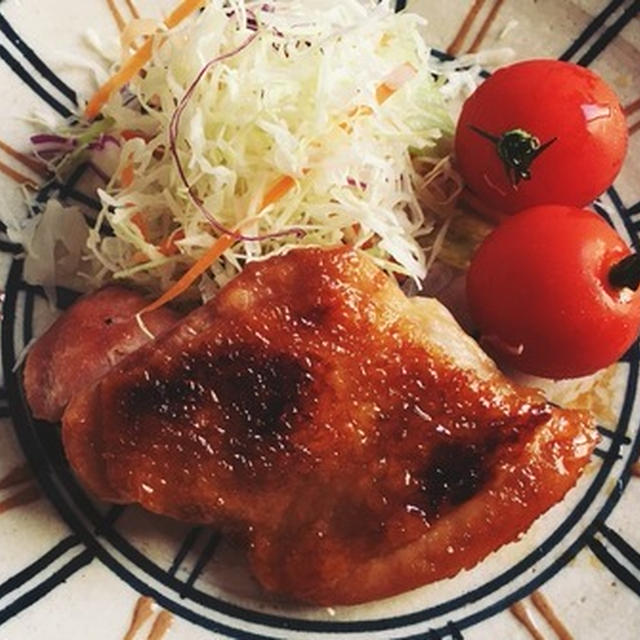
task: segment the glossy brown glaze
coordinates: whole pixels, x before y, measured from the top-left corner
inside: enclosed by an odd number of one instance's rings
[[[135,316],[148,302],[141,294],[123,287],[111,286],[84,297],[58,319],[34,345],[26,359],[24,373],[24,387],[28,403],[35,417],[53,422],[59,420],[69,399],[82,388],[91,384],[123,358],[151,340],[138,326]],[[146,316],[146,325],[155,336],[161,334],[178,320],[179,316],[170,310],[161,309]]]
[[[327,604],[360,602],[390,595],[459,572],[518,535],[571,488],[597,440],[586,414],[551,408],[537,393],[512,386],[435,300],[409,300],[371,261],[348,249],[306,249],[249,266],[211,302],[197,310],[155,342],[140,349],[71,402],[62,420],[66,452],[80,480],[100,498],[138,503],[155,512],[198,523],[210,523],[247,540],[253,571],[264,587],[305,601]]]

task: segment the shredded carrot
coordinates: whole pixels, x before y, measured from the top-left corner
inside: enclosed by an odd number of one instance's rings
[[[140,210],[131,216],[131,222],[137,226],[141,233],[145,241],[148,241],[149,237],[148,225]]]
[[[95,118],[112,93],[120,88],[129,82],[151,57],[152,47],[152,40],[147,40],[120,69],[120,70],[98,89],[89,102],[85,110],[85,116],[90,120]]]
[[[163,306],[183,293],[230,247],[234,244],[237,238],[233,235],[225,234],[218,238],[202,257],[198,259],[181,278],[162,295],[152,303],[148,305],[139,312],[138,316],[157,309]],[[281,198],[296,184],[295,179],[288,175],[283,175],[269,189],[264,196],[262,202],[262,209]]]
[[[113,92],[118,90],[130,81],[143,67],[151,59],[152,49],[152,38],[148,38],[144,43],[123,65],[108,81],[103,84],[93,96],[86,107],[85,116],[90,120],[96,117]],[[164,21],[167,28],[173,28],[204,4],[206,0],[183,0]]]
[[[416,72],[415,68],[409,63],[405,63],[396,69],[394,73],[397,74],[403,73],[403,76],[398,78],[398,84],[392,86],[383,81],[376,89],[376,102],[381,105],[385,102],[400,89],[403,84]],[[360,105],[355,107],[347,114],[349,119],[341,122],[337,125],[348,133],[352,132],[353,128],[350,122],[351,119],[363,116],[372,115],[373,111],[370,106]]]
[[[404,63],[395,69],[390,75],[387,81],[378,86],[376,92],[376,99],[379,104],[383,104],[387,100],[393,95],[411,78],[417,73],[417,69],[410,63]]]
[[[379,104],[382,104],[396,92],[396,89],[390,87],[385,83],[383,83],[377,87],[376,94],[376,99]]]
[[[358,117],[372,115],[374,111],[368,106],[364,105],[360,105],[350,110],[347,115],[349,119],[341,122],[337,125],[349,134],[353,132],[353,127],[350,121],[353,119]]]
[[[120,175],[120,182],[122,186],[126,188],[130,186],[134,179],[134,167],[132,163],[127,163],[123,168]]]
[[[349,117],[355,117],[373,115],[373,109],[366,105],[361,105],[352,109],[348,114]]]
[[[147,136],[143,133],[137,130],[130,129],[126,129],[120,132],[120,136],[126,141],[137,138],[141,138],[148,141]]]
[[[139,264],[143,264],[147,262],[149,262],[149,258],[145,253],[141,251],[138,251],[133,254],[131,259],[133,263],[137,265]]]
[[[272,185],[263,198],[262,205],[262,209],[278,200],[283,196],[296,184],[295,179],[288,175],[283,175]]]
[[[159,252],[166,256],[175,255],[178,251],[178,247],[176,243],[180,240],[184,239],[185,235],[184,231],[181,229],[176,229],[159,244],[157,248],[158,248]]]
[[[181,278],[160,297],[140,311],[139,315],[158,309],[184,292],[235,242],[236,238],[231,235],[223,235],[216,240],[203,256],[199,258]]]
[[[176,26],[196,10],[200,8],[204,4],[206,0],[183,0],[183,2],[179,5],[174,10],[165,20],[165,24],[168,28],[172,28]]]

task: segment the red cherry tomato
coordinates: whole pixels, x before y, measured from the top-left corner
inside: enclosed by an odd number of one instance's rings
[[[481,342],[497,358],[524,372],[551,378],[571,378],[590,374],[616,361],[631,345],[640,331],[640,292],[636,291],[640,282],[640,255],[632,254],[620,236],[601,218],[593,212],[565,206],[542,206],[529,209],[510,217],[487,237],[474,256],[468,273],[467,292],[471,314],[482,335]]]
[[[600,78],[588,69],[569,63],[552,60],[530,60],[500,69],[483,83],[465,103],[457,126],[455,144],[457,165],[470,190],[485,204],[499,212],[512,213],[540,204],[563,204],[583,207],[609,187],[621,168],[627,147],[628,133],[624,114],[616,95]]]

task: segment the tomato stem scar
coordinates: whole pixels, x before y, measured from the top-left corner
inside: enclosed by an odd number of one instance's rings
[[[505,168],[509,180],[514,187],[522,180],[531,180],[531,164],[538,156],[556,142],[557,136],[543,143],[535,136],[523,129],[513,129],[496,136],[473,125],[469,125],[469,128],[495,145],[496,150]]]
[[[616,288],[628,288],[637,291],[640,285],[640,254],[633,253],[620,261],[613,266],[609,273],[609,281],[612,286]]]

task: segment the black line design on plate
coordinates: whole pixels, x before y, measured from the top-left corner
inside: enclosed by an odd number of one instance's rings
[[[604,460],[612,459],[615,460],[620,460],[622,457],[619,452],[619,447],[614,444],[607,450],[604,450],[598,447],[594,449],[593,454],[594,455]]]
[[[595,539],[588,541],[588,546],[594,554],[606,568],[630,589],[640,596],[640,581],[625,567],[615,558],[611,555],[603,544]]]
[[[629,212],[627,208],[622,201],[618,193],[615,188],[611,187],[606,192],[615,208],[618,214],[622,219],[625,224],[628,222]],[[634,244],[638,246],[638,239],[636,235],[633,239]]]
[[[625,0],[613,0],[606,5],[603,9],[587,26],[583,31],[565,51],[559,58],[559,60],[568,61],[572,59],[575,55],[587,42],[593,36],[601,29],[609,17],[624,4]]]
[[[633,215],[640,214],[640,201],[628,208],[628,215],[632,216]]]
[[[595,201],[592,205],[594,209],[601,217],[605,219],[610,226],[613,226],[613,222],[609,213],[599,201]]]
[[[24,248],[20,244],[14,243],[0,238],[0,253],[4,253],[8,254],[17,255],[23,252]]]
[[[60,184],[60,194],[62,198],[65,198],[72,189],[74,189],[79,180],[85,175],[88,169],[88,163],[84,162],[79,165],[75,168],[71,174],[63,184]]]
[[[633,355],[634,346],[632,345],[619,360],[619,362],[630,364]]]
[[[614,23],[605,30],[603,34],[599,37],[583,56],[578,59],[577,63],[583,66],[589,66],[622,30],[640,11],[640,0],[635,0]]]
[[[616,434],[615,432],[608,428],[598,424],[597,428],[598,432],[605,437],[610,439],[615,445],[627,445],[631,443],[631,440],[628,436]]]
[[[430,56],[441,62],[449,62],[455,60],[455,56],[451,55],[445,51],[441,51],[437,49],[430,49]],[[478,73],[481,77],[485,79],[491,76],[491,73],[483,69],[481,69]],[[461,66],[458,68],[465,70],[469,69],[472,67],[469,65],[465,66]]]
[[[72,113],[67,107],[62,104],[44,89],[30,74],[9,52],[4,46],[0,46],[0,56],[14,73],[42,99],[53,109],[65,118],[71,117]]]
[[[395,11],[399,12],[406,8],[407,2],[407,0],[396,0]]]
[[[450,634],[452,640],[465,640],[461,632],[453,621],[449,621],[446,627]]]
[[[51,197],[54,192],[59,188],[59,184],[54,180],[50,180],[43,185],[38,192],[36,196],[35,201],[40,207],[31,206],[34,213],[40,213],[42,206],[44,206]]]
[[[35,201],[41,206],[33,208],[36,215],[42,212],[43,207],[57,190],[58,196],[62,200],[64,186],[55,180],[51,180],[39,191]],[[99,212],[102,208],[102,204],[96,199],[75,189],[67,189],[63,195],[69,200],[73,200],[85,206],[94,211]],[[113,235],[113,230],[104,223],[100,231],[102,234],[107,233]],[[85,218],[91,227],[95,221],[85,215]]]
[[[108,510],[102,521],[95,529],[95,535],[100,536],[111,529],[116,522],[122,515],[126,509],[128,505],[115,505],[108,509]]]
[[[77,107],[78,102],[76,92],[67,85],[58,75],[54,73],[25,41],[16,32],[4,16],[0,12],[0,30],[22,54],[27,61],[53,86],[57,89]]]
[[[640,570],[640,553],[633,548],[622,536],[602,522],[599,526],[598,530],[604,538],[622,554],[636,569]]]
[[[25,299],[23,322],[23,344],[25,348],[29,343],[33,334],[33,315],[35,303],[33,296],[26,296]]]
[[[213,532],[198,559],[184,586],[182,593],[180,594],[183,598],[188,596],[195,582],[206,566],[212,558],[220,542],[220,534]]]
[[[636,233],[640,233],[640,219],[637,219],[632,222],[634,229],[634,230]]]
[[[102,205],[99,200],[93,198],[85,193],[71,189],[67,195],[68,200],[74,200],[80,204],[82,204],[95,212],[102,211]],[[93,221],[87,220],[91,227]],[[114,235],[112,228],[111,230],[111,235]],[[88,219],[86,215],[84,219]]]
[[[183,542],[174,559],[168,572],[170,575],[175,576],[180,566],[189,552],[193,547],[203,529],[203,528],[199,526],[191,529],[185,537]]]
[[[80,544],[79,538],[75,535],[71,535],[61,541],[50,550],[37,560],[23,569],[0,585],[0,599],[14,591],[43,571],[70,549]]]
[[[58,309],[63,310],[67,309],[69,307],[80,297],[81,293],[62,287],[56,287],[56,300]],[[32,285],[22,281],[17,288],[21,291],[28,293],[45,300],[48,299],[46,294],[44,288],[39,285]],[[31,334],[27,339],[31,339]],[[25,340],[27,337],[25,334]]]
[[[76,185],[87,172],[90,163],[85,162],[78,166],[64,184],[58,184],[61,200],[72,199],[87,206],[95,211],[100,211],[102,207],[101,203],[96,199],[80,191],[75,189]]]
[[[40,584],[18,598],[4,609],[0,610],[0,626],[11,618],[23,611],[46,595],[92,561],[95,556],[90,551],[85,550],[54,573]]]
[[[97,200],[77,190],[71,189],[66,194],[67,199],[72,200],[89,208],[94,211],[98,212],[102,210],[102,204]],[[91,227],[93,221],[89,220],[88,221]],[[111,232],[113,236],[113,231],[111,231]]]

